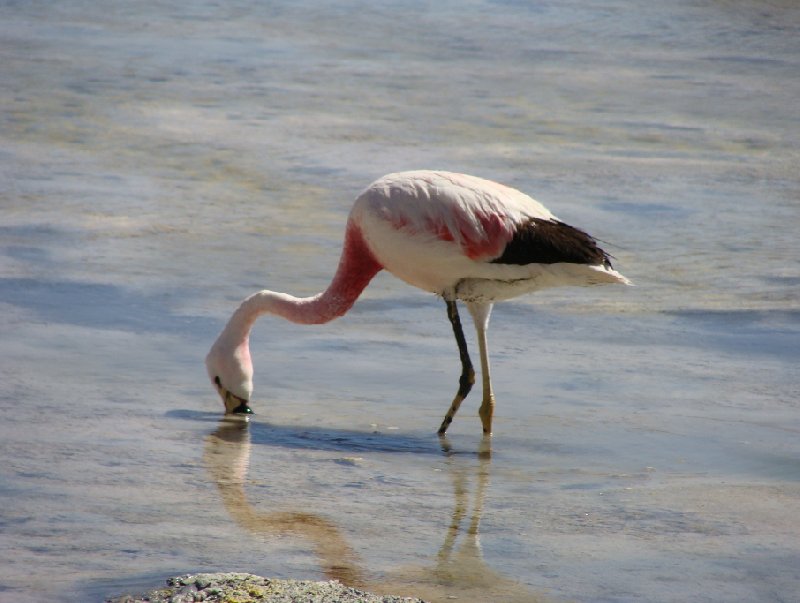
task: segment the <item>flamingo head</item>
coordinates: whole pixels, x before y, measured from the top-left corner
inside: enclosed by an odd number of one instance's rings
[[[225,407],[225,414],[252,414],[252,410],[249,405],[253,389],[253,370],[249,347],[249,341],[246,336],[243,341],[233,344],[229,344],[224,332],[213,345],[206,358],[206,368],[212,384],[220,396]]]

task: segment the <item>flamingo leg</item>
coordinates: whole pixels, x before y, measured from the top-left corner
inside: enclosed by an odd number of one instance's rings
[[[457,306],[455,301],[446,300],[448,318],[451,323],[459,351],[462,368],[462,372],[459,381],[459,388],[449,409],[446,414],[438,431],[438,435],[443,436],[451,423],[462,402],[470,391],[475,381],[475,373],[469,355],[466,341],[460,319]]]
[[[487,332],[493,303],[485,303],[471,302],[466,305],[472,315],[477,333],[480,354],[483,390],[483,398],[479,413],[482,422],[484,435],[492,435],[492,420],[494,412],[495,400],[491,384],[490,366],[488,353]]]

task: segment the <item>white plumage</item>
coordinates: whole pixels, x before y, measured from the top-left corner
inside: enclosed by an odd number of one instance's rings
[[[520,191],[491,181],[471,176],[438,171],[414,171],[387,175],[370,185],[356,200],[350,218],[358,224],[371,251],[386,270],[413,286],[441,295],[465,301],[499,301],[547,287],[629,282],[620,273],[603,265],[559,263],[503,264],[490,262],[501,254],[518,229],[531,219],[556,220],[555,216],[543,205]]]

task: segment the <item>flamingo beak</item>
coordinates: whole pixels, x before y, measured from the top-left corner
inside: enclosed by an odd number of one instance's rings
[[[223,398],[226,410],[226,414],[242,414],[246,415],[253,414],[253,412],[249,405],[247,400],[237,396],[221,387],[222,390]]]
[[[219,378],[215,378],[214,384],[223,401],[225,408],[225,414],[237,414],[248,415],[253,414],[253,412],[249,405],[247,400],[236,395],[229,391],[221,385]]]
[[[246,402],[243,402],[231,412],[234,414],[238,414],[247,415],[253,414],[253,411]]]

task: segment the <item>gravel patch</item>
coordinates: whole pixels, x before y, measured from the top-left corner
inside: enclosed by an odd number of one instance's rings
[[[201,601],[219,603],[424,603],[421,599],[391,596],[376,595],[345,586],[336,581],[323,582],[273,579],[245,573],[212,573],[180,576],[168,579],[166,588],[157,589],[145,595],[135,596],[128,595],[107,599],[105,603],[192,603]]]

